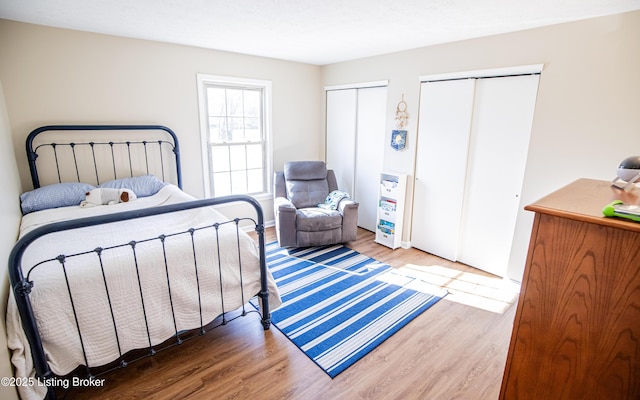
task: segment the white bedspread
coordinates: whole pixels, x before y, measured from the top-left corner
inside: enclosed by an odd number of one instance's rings
[[[191,240],[189,233],[165,238],[168,273],[171,278],[171,298],[168,289],[162,244],[157,240],[136,244],[137,261],[144,295],[144,311],[140,294],[132,248],[128,246],[103,251],[104,279],[96,253],[67,258],[65,262],[89,366],[100,366],[118,359],[120,353],[150,346],[143,315],[145,310],[152,344],[157,346],[179,331],[197,328],[201,323]],[[221,264],[223,268],[224,311],[222,307],[215,235],[213,229],[199,230],[193,235],[197,251],[198,279],[200,283],[204,323],[208,323],[223,312],[236,309],[260,291],[259,255],[254,240],[241,231],[240,239],[244,300],[239,290],[238,254],[235,223],[220,227]],[[34,242],[23,255],[23,271],[41,260],[93,249],[146,239],[228,220],[210,207],[186,211],[51,234]],[[85,364],[61,266],[57,260],[38,267],[31,274],[35,285],[30,296],[44,348],[54,373],[64,375]],[[63,220],[187,201],[195,199],[172,185],[167,185],[155,195],[127,203],[89,208],[68,207],[26,214],[21,225],[21,236],[41,225]],[[21,327],[14,299],[11,293],[7,313],[8,345],[13,352],[12,361],[16,369],[16,377],[35,377],[29,346]],[[270,309],[278,307],[281,302],[274,279],[268,274]],[[20,395],[24,399],[44,397],[44,387],[20,387]],[[108,283],[116,327],[112,321],[103,279]],[[171,301],[175,312],[175,325],[171,310]],[[118,331],[120,352],[114,330]]]

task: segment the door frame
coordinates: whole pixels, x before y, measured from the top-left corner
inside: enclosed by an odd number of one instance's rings
[[[423,75],[419,76],[419,83],[446,80],[477,78],[483,78],[509,76],[531,74],[539,74],[542,72],[544,64],[533,64],[529,65],[487,69],[464,71],[447,73]]]

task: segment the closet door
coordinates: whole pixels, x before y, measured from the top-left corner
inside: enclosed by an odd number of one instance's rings
[[[358,215],[358,226],[375,233],[377,222],[377,214],[379,183],[379,177],[383,169],[383,161],[386,121],[387,87],[378,87],[374,88],[358,89],[357,126],[355,162],[355,185],[352,197],[359,202]]]
[[[359,202],[358,215],[358,226],[371,231],[375,231],[376,223],[379,174],[383,169],[383,163],[386,120],[387,86],[350,89],[328,90],[326,94],[326,157],[327,167],[335,171],[339,189],[348,192],[354,200]]]
[[[501,276],[506,276],[520,204],[520,193],[523,181],[538,84],[539,75],[517,76],[443,81],[423,83],[421,93],[412,230],[412,246],[454,261],[459,261]]]
[[[334,90],[326,92],[326,158],[327,168],[334,170],[336,176],[339,189],[352,194],[354,191],[355,169],[355,155],[357,119],[357,89],[350,89],[346,90]]]
[[[460,235],[458,260],[500,276],[506,275],[518,213],[520,209],[520,195],[524,176],[538,85],[539,75],[518,76],[481,79],[477,81],[474,107],[471,138]]]
[[[468,152],[474,93],[474,79],[469,79],[445,81],[426,82],[421,85],[414,194],[411,242],[412,246],[450,260],[457,260],[458,242],[467,166]]]

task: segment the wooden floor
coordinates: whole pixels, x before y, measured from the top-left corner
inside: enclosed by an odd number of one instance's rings
[[[296,399],[304,400],[326,399],[497,399],[509,344],[517,296],[517,285],[460,264],[449,262],[415,249],[398,249],[394,251],[373,242],[373,234],[360,229],[357,240],[348,245],[356,250],[398,268],[411,268],[437,284],[448,287],[450,294],[418,317],[355,364],[333,379],[327,375],[275,328],[263,332],[258,314],[252,313],[170,350],[161,352],[154,357],[144,359],[106,376],[103,388],[75,389],[66,395],[68,399]],[[274,240],[273,229],[267,229],[267,242]]]

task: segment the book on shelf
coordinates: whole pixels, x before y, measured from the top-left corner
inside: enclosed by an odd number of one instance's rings
[[[395,231],[395,223],[391,222],[381,219],[380,221],[379,219],[378,229],[382,232],[389,234],[393,234]]]
[[[391,211],[396,211],[397,203],[396,201],[384,199],[379,200],[379,205],[382,210],[393,212]]]
[[[389,189],[394,189],[398,186],[398,182],[389,180],[382,180],[381,183],[384,188]]]

